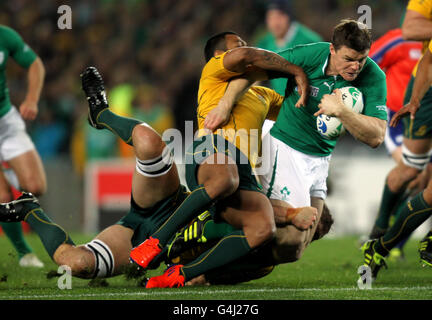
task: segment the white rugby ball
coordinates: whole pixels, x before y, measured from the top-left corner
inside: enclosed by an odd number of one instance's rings
[[[318,132],[324,137],[328,139],[333,140],[337,139],[345,130],[341,122],[337,117],[333,117],[322,114],[317,117],[316,122]],[[353,109],[355,112],[360,113],[363,111],[364,104],[362,94],[357,88],[350,86],[338,89],[341,91],[344,104],[348,107]]]

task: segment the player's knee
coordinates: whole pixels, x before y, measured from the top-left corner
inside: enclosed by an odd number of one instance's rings
[[[405,167],[405,168],[403,172],[403,176],[405,179],[403,180],[410,181],[414,179],[420,174],[421,170],[416,168],[409,167]]]
[[[153,159],[161,155],[166,145],[162,140],[159,134],[147,125],[142,124],[138,125],[133,129],[132,136],[135,153],[138,159],[143,160]]]
[[[402,187],[414,179],[420,174],[421,170],[411,167],[404,165],[399,165],[398,167],[391,171],[387,178],[387,183],[390,189],[391,190],[395,192],[399,190]]]
[[[274,222],[270,219],[262,219],[258,222],[255,218],[249,225],[245,226],[244,231],[251,247],[256,247],[270,241],[275,237],[276,233],[276,228]]]
[[[213,199],[223,198],[227,197],[231,195],[238,189],[239,185],[239,177],[237,174],[230,172],[226,172],[223,174],[215,174],[212,178],[205,182],[204,181],[204,186],[209,196]]]
[[[91,278],[94,272],[94,263],[91,263],[94,259],[91,252],[81,247],[70,247],[69,249],[62,252],[54,255],[54,261],[60,266],[66,266],[70,268],[74,276],[82,278]]]
[[[226,197],[232,194],[238,189],[239,183],[239,179],[238,175],[232,174],[226,175],[228,176],[218,178],[215,184],[217,187],[218,185],[219,192],[219,196],[224,197]]]
[[[275,224],[270,221],[266,221],[259,227],[258,231],[259,239],[260,237],[262,243],[264,243],[270,241],[275,237],[276,229]]]

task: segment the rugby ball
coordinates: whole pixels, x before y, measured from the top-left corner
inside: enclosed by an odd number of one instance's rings
[[[333,117],[322,114],[317,117],[316,122],[317,129],[320,134],[325,138],[332,140],[336,139],[345,132],[345,130],[341,122],[337,117]],[[348,107],[353,109],[355,112],[360,113],[363,111],[364,104],[362,94],[358,89],[354,87],[349,86],[338,89],[341,91],[344,104]]]

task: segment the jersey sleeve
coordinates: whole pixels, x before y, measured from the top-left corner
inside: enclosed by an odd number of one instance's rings
[[[364,75],[360,80],[358,84],[358,89],[362,92],[364,105],[363,114],[369,116],[378,118],[383,120],[387,120],[387,110],[386,106],[387,88],[385,75],[381,69],[372,61],[369,61],[368,65],[364,67],[366,68]]]
[[[2,31],[3,36],[7,47],[10,53],[10,55],[20,66],[24,68],[28,68],[34,61],[38,57],[35,53],[23,40],[19,34],[10,28],[5,27]]]
[[[275,121],[278,115],[284,100],[284,97],[279,94],[275,91],[273,90],[269,90],[270,101],[269,108],[266,118],[267,119]]]
[[[432,0],[410,0],[407,6],[407,10],[410,10],[415,11],[421,14],[427,18],[432,20],[432,10],[431,12],[432,6]]]
[[[226,81],[235,76],[242,74],[243,73],[239,73],[235,72],[229,70],[224,67],[223,61],[226,55],[229,51],[227,51],[222,54],[214,57],[207,63],[204,69],[203,75],[206,77],[215,79],[222,81]]]

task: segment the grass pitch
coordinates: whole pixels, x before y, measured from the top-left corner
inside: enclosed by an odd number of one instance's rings
[[[26,238],[38,256],[46,265],[43,269],[25,268],[18,267],[18,258],[8,239],[4,235],[0,237],[0,300],[385,300],[389,299],[404,300],[427,300],[432,298],[432,268],[421,268],[417,250],[418,240],[410,240],[405,247],[405,260],[401,262],[388,261],[389,270],[382,270],[377,281],[373,283],[371,290],[359,290],[356,283],[358,276],[355,271],[362,262],[362,255],[357,246],[357,237],[349,237],[330,239],[323,239],[312,244],[299,262],[277,266],[273,272],[265,278],[234,286],[187,287],[178,289],[157,289],[147,290],[137,285],[135,281],[127,280],[123,275],[109,279],[105,282],[94,284],[87,280],[73,278],[70,289],[59,289],[56,278],[47,279],[47,273],[57,269],[45,251],[38,237],[34,234],[27,234]],[[93,237],[80,234],[72,234],[75,243],[86,243]],[[161,273],[162,269],[150,272],[150,276]]]

